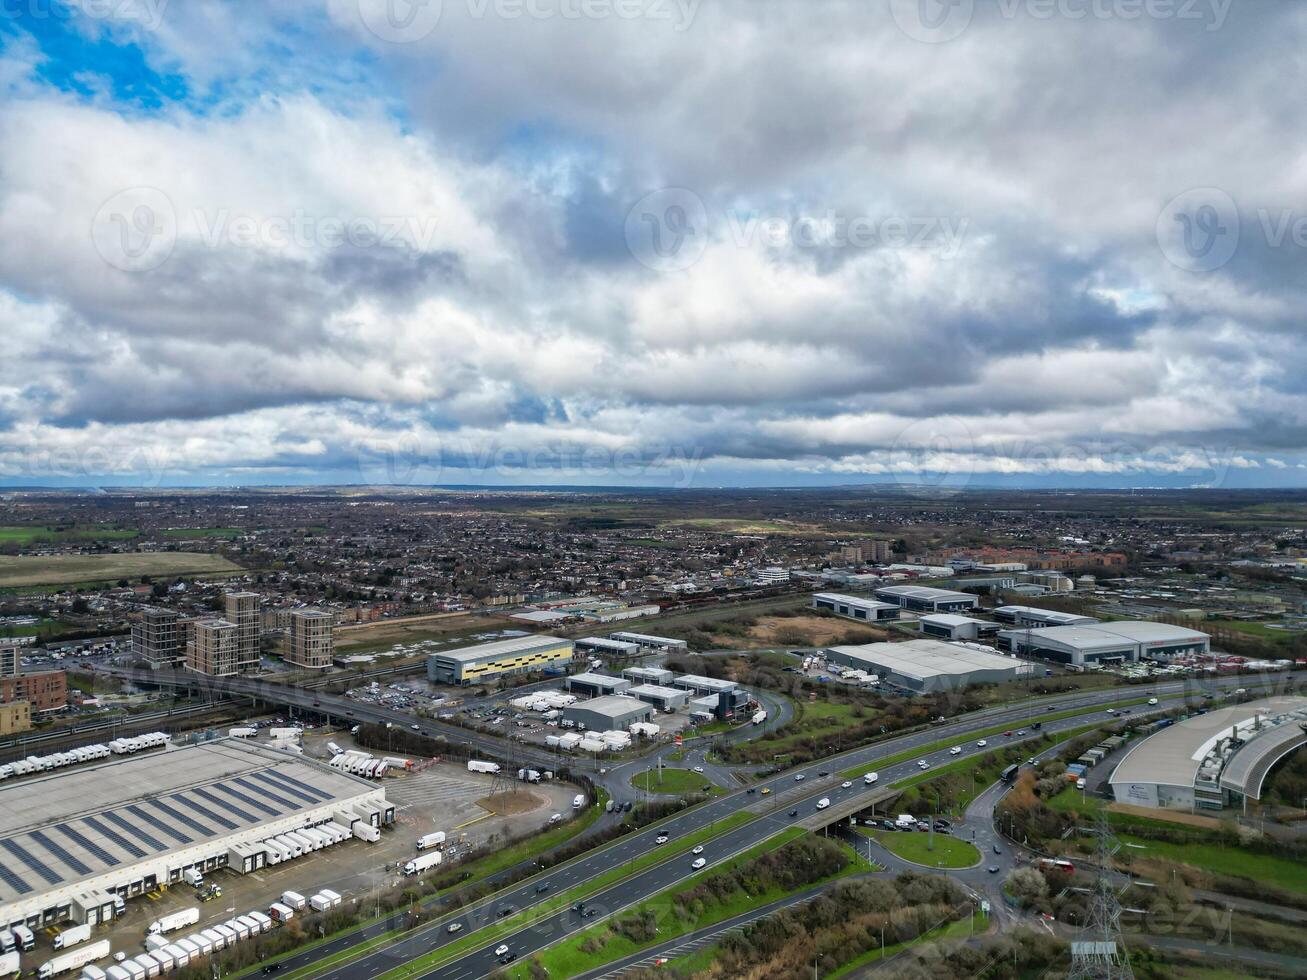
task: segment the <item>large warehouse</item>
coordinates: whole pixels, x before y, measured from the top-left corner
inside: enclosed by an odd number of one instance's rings
[[[838,593],[815,593],[812,598],[812,608],[830,611],[842,617],[866,621],[873,621],[898,618],[900,609],[898,604]]]
[[[568,677],[564,683],[567,691],[586,697],[596,697],[621,693],[632,687],[632,682],[625,678],[620,678],[595,672],[585,672]]]
[[[1116,801],[1146,807],[1191,810],[1218,810],[1260,799],[1265,778],[1275,763],[1307,743],[1307,697],[1274,697],[1199,714],[1165,728],[1134,745],[1109,778]]]
[[[647,703],[664,712],[671,711],[685,707],[688,703],[690,695],[689,691],[682,689],[650,684],[642,684],[631,687],[626,693],[630,696]]]
[[[382,820],[393,821],[393,809],[380,786],[304,759],[236,739],[222,740],[122,758],[0,786],[0,924],[39,927],[69,917],[95,924],[107,918],[115,896],[130,898],[181,880],[184,869],[214,870],[275,834],[331,821],[337,814],[352,813],[361,818],[380,810]]]
[[[683,640],[633,632],[616,632],[609,635],[612,640],[634,643],[645,648],[656,650],[688,650],[688,642]]]
[[[574,655],[572,641],[551,636],[533,635],[496,641],[429,655],[427,662],[428,679],[435,684],[468,684],[483,683],[498,677],[543,670],[550,667],[563,668],[571,663]]]
[[[595,731],[628,730],[630,725],[636,722],[648,722],[653,716],[654,706],[636,698],[622,695],[610,695],[576,703],[563,709],[563,720],[572,722],[581,728]]]
[[[641,647],[638,643],[600,637],[588,637],[575,640],[575,646],[577,650],[590,654],[603,654],[619,657],[631,657],[638,656],[641,651]]]
[[[1070,626],[1056,626],[1033,629],[1007,629],[998,633],[998,645],[1013,652],[1077,666],[1155,659],[1166,659],[1178,656],[1207,654],[1210,650],[1210,635],[1190,629],[1151,621],[1123,621]]]
[[[978,602],[977,595],[923,586],[897,585],[877,588],[874,593],[877,599],[897,605],[903,610],[929,613],[958,612],[975,608]]]
[[[976,684],[1009,682],[1033,673],[1036,668],[1027,662],[966,646],[925,639],[917,639],[898,643],[875,643],[857,646],[838,646],[826,650],[827,661],[872,673],[888,683],[922,693],[955,690]]]
[[[993,610],[994,619],[1001,623],[1023,628],[1043,628],[1059,626],[1084,625],[1095,624],[1099,622],[1096,618],[1060,611],[1020,605],[999,606]]]

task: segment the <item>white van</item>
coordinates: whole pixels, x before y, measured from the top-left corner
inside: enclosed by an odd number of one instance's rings
[[[864,785],[871,785],[877,782],[879,777],[877,772],[869,772],[864,775],[863,779]]]

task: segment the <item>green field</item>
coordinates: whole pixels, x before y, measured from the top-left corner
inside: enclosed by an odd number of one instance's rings
[[[12,543],[24,546],[39,542],[43,543],[126,540],[139,536],[139,531],[132,529],[122,529],[107,525],[86,524],[55,527],[49,526],[0,526],[0,543]]]
[[[859,832],[877,841],[889,851],[904,860],[932,868],[956,869],[973,867],[981,861],[981,853],[972,843],[943,834],[933,834],[916,832],[878,831],[859,826]]]
[[[918,944],[955,939],[985,931],[988,927],[988,917],[982,913],[977,913],[974,921],[969,917],[951,922],[922,934],[915,939],[904,943],[888,945],[883,950],[873,949],[852,960],[835,972],[829,975],[830,980],[845,976],[875,961],[895,956]]]
[[[37,625],[10,626],[0,625],[0,636],[8,637],[35,636],[47,637],[56,635],[69,628],[69,624],[56,619],[42,618]]]
[[[1287,891],[1307,894],[1307,865],[1289,858],[1257,853],[1241,847],[1226,844],[1213,832],[1130,814],[1115,813],[1107,809],[1108,818],[1122,844],[1130,844],[1120,852],[1141,860],[1158,859],[1192,867],[1215,874],[1256,880]],[[1095,813],[1105,809],[1102,801],[1093,797],[1084,797],[1072,787],[1047,800],[1050,807],[1065,812]],[[1129,827],[1151,830],[1179,831],[1191,835],[1191,840],[1185,843],[1171,843],[1129,833]],[[1201,840],[1209,835],[1211,840]]]
[[[95,555],[23,556],[0,556],[0,588],[45,585],[61,585],[138,578],[145,575],[166,577],[190,574],[227,574],[243,572],[240,567],[218,555],[182,552],[160,552]]]
[[[210,527],[208,528],[171,528],[163,530],[162,535],[169,538],[187,539],[204,538],[224,538],[229,539],[234,538],[244,533],[244,529],[232,527]]]
[[[710,785],[706,776],[686,769],[664,767],[660,770],[655,768],[635,774],[630,781],[634,788],[652,793],[671,794],[683,794],[702,791],[705,785]]]

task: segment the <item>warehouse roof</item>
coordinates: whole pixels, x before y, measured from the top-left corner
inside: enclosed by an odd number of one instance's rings
[[[1061,623],[1065,625],[1088,624],[1093,624],[1098,622],[1096,618],[1068,612],[1024,605],[1007,605],[998,607],[993,610],[995,615],[1001,614],[1009,614],[1015,617],[1037,618],[1052,623]]]
[[[353,798],[376,788],[373,784],[281,752],[236,740],[224,740],[121,758],[0,787],[0,902],[8,902],[214,839],[341,799]]]
[[[972,646],[966,646],[928,639],[917,639],[896,643],[883,642],[854,646],[840,646],[830,648],[872,669],[891,672],[923,680],[933,677],[965,675],[977,670],[1014,670],[1029,664],[1015,658],[979,650]]]
[[[1150,621],[1122,621],[1104,623],[1040,628],[1029,635],[1032,643],[1051,641],[1081,650],[1116,649],[1126,644],[1169,644],[1199,641],[1209,639],[1208,634],[1178,626]],[[1026,635],[1027,630],[1004,630],[1001,635]]]
[[[1242,779],[1255,770],[1267,753],[1277,751],[1284,730],[1300,732],[1298,721],[1307,722],[1307,697],[1273,697],[1245,703],[1194,716],[1159,731],[1138,743],[1126,754],[1112,775],[1110,783],[1145,783],[1193,787],[1201,765],[1220,747],[1222,741],[1237,730],[1244,743],[1228,761],[1221,782],[1226,783],[1225,775]],[[1258,718],[1263,726],[1259,731],[1255,728]],[[1277,721],[1281,724],[1270,727],[1267,723]]]
[[[876,589],[876,595],[885,594],[923,600],[978,599],[974,594],[924,586],[902,585],[895,585]]]
[[[651,711],[650,705],[635,698],[620,694],[618,695],[607,695],[579,702],[566,708],[565,712],[574,712],[580,710],[596,712],[612,718],[619,718],[632,711]]]
[[[840,593],[822,592],[813,594],[814,600],[826,600],[869,609],[892,608],[897,608],[896,604],[883,602],[867,596],[856,596]]]
[[[431,656],[465,662],[472,662],[490,658],[496,658],[535,649],[544,646],[553,646],[572,643],[568,640],[548,635],[529,635],[490,642],[452,650],[436,652]]]
[[[626,693],[634,697],[642,695],[665,699],[688,698],[689,692],[683,689],[654,684],[642,684],[631,687]]]

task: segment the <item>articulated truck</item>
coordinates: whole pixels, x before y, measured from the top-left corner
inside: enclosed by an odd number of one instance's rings
[[[148,932],[152,934],[160,934],[174,931],[198,923],[200,917],[198,907],[191,907],[165,915],[151,923],[148,927]]]
[[[497,774],[501,771],[501,766],[497,763],[487,761],[475,760],[469,760],[467,763],[467,771],[480,773]]]
[[[428,850],[439,845],[444,844],[446,840],[446,836],[445,832],[434,832],[422,836],[417,840],[416,847],[418,851]]]
[[[413,876],[440,864],[443,859],[443,854],[439,851],[432,851],[421,855],[407,862],[403,868],[403,875],[408,876]]]
[[[106,938],[96,942],[81,946],[53,958],[40,966],[38,970],[38,977],[42,980],[64,973],[79,969],[88,964],[109,956],[111,952],[111,944]]]

